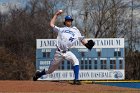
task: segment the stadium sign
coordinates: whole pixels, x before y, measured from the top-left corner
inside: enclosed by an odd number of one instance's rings
[[[91,39],[95,42],[95,44],[94,48],[90,51],[84,46],[79,42],[76,42],[73,46],[71,50],[76,56],[78,58],[79,62],[80,71],[79,74],[79,79],[82,80],[121,80],[125,79],[125,64],[124,45],[124,38],[89,38],[86,40]],[[37,39],[36,42],[36,70],[40,70],[44,69],[48,70],[50,64],[53,59],[56,49],[57,39]],[[65,60],[65,61],[61,63],[58,69],[51,74],[45,75],[38,80],[73,80],[74,78],[74,76],[72,68],[72,64]]]
[[[94,49],[95,48],[116,48],[114,47],[119,48],[124,47],[124,38],[100,38],[102,39],[98,38],[99,39],[95,38],[97,39],[92,39],[95,43]],[[48,48],[56,48],[57,42],[57,40],[55,39],[37,39],[37,46],[36,44],[37,48],[37,49]],[[86,47],[82,45],[81,42],[77,41],[73,46],[73,48],[84,48]]]
[[[107,79],[114,80],[120,80],[124,79],[124,70],[87,70],[89,71],[85,70],[80,70],[79,75],[80,80],[94,80],[92,79],[97,80],[103,80]],[[73,80],[74,76],[73,71],[69,71],[69,70],[67,71],[55,71],[55,72],[51,74],[45,75],[38,80]]]

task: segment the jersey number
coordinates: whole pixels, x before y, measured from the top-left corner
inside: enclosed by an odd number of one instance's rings
[[[69,40],[70,41],[72,42],[75,38],[70,37]]]

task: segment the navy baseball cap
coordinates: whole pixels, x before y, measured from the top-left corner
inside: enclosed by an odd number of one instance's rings
[[[68,20],[74,21],[73,20],[73,18],[72,17],[68,15],[68,16],[65,17],[65,21]]]

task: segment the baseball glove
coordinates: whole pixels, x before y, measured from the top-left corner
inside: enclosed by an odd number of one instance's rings
[[[88,44],[87,42],[85,45],[90,51],[92,48],[95,44],[96,43],[92,40],[88,40]]]

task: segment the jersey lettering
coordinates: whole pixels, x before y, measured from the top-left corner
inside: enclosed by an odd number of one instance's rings
[[[63,30],[65,31],[62,31],[62,33],[68,33],[72,35],[72,36],[76,35],[71,31],[67,30]]]
[[[57,40],[58,38],[58,43],[57,43],[59,48],[63,50],[67,49],[72,47],[75,42],[79,40],[79,37],[81,37],[81,35],[79,31],[75,26],[75,28],[73,27],[64,27],[60,28],[56,26],[55,28],[58,29],[58,35]]]

